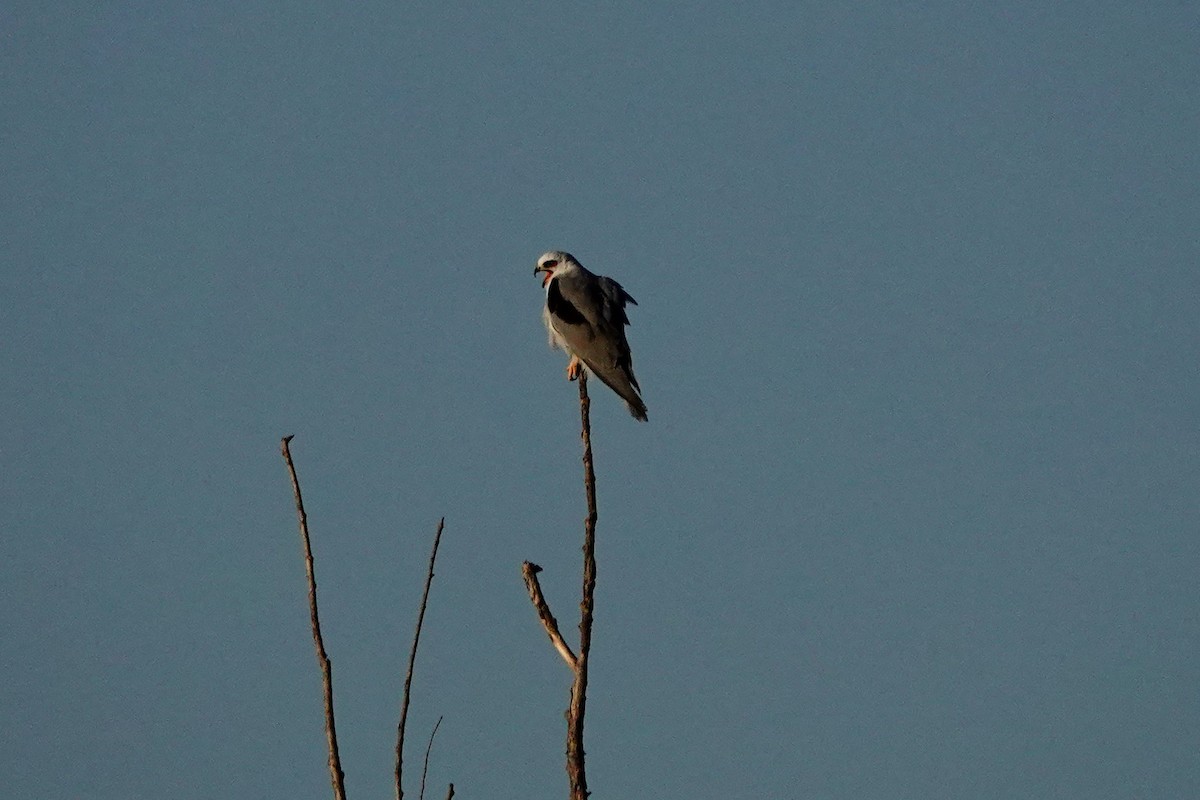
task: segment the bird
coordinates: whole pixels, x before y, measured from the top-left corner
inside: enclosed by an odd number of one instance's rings
[[[624,400],[632,416],[639,421],[647,421],[647,408],[641,397],[640,388],[632,367],[632,358],[625,331],[629,321],[625,308],[627,303],[637,305],[636,301],[616,280],[595,274],[584,268],[574,256],[564,251],[550,251],[543,254],[536,263],[534,274],[544,273],[543,283],[546,293],[543,320],[547,328],[550,346],[564,351],[571,356],[566,370],[569,381],[576,380],[584,366]]]

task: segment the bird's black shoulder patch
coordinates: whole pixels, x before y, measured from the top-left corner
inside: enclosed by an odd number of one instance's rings
[[[547,291],[547,308],[552,315],[571,325],[580,325],[586,323],[586,319],[572,303],[563,297],[559,288],[557,278],[552,278]]]

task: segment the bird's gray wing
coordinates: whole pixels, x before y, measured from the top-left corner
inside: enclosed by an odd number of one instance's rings
[[[607,320],[614,325],[629,325],[630,321],[624,309],[627,302],[637,306],[637,301],[616,281],[608,277],[598,276],[597,281],[598,287],[603,299],[603,310]]]
[[[646,409],[640,397],[640,389],[632,369],[632,359],[624,328],[628,321],[624,308],[626,302],[634,300],[612,279],[586,274],[577,278],[557,277],[551,280],[547,293],[547,309],[555,329],[574,353],[591,371],[625,400],[632,414],[639,419],[645,419]]]
[[[552,316],[569,325],[581,325],[589,328],[589,335],[606,335],[624,338],[624,326],[631,324],[624,310],[627,302],[636,305],[636,301],[615,281],[609,278],[586,273],[582,275],[557,277],[552,280],[547,293],[547,308]]]
[[[586,291],[582,291],[575,281],[568,281],[561,277],[553,277],[547,286],[546,308],[555,323],[555,327],[565,334],[568,328],[583,328],[579,335],[593,336],[600,314],[600,308]]]

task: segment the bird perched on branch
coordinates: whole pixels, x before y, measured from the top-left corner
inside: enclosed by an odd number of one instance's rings
[[[571,356],[566,370],[568,379],[575,381],[584,365],[624,400],[631,414],[638,420],[647,421],[647,409],[640,395],[640,388],[633,372],[631,354],[625,331],[629,321],[624,308],[627,303],[638,304],[621,285],[610,278],[596,275],[585,268],[570,254],[562,251],[550,251],[539,257],[534,273],[545,273],[543,284],[546,290],[546,302],[543,312],[551,346],[565,351]]]

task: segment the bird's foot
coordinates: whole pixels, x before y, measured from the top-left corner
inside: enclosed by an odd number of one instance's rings
[[[576,381],[583,368],[583,365],[577,357],[572,356],[566,368],[566,374],[569,381]]]

